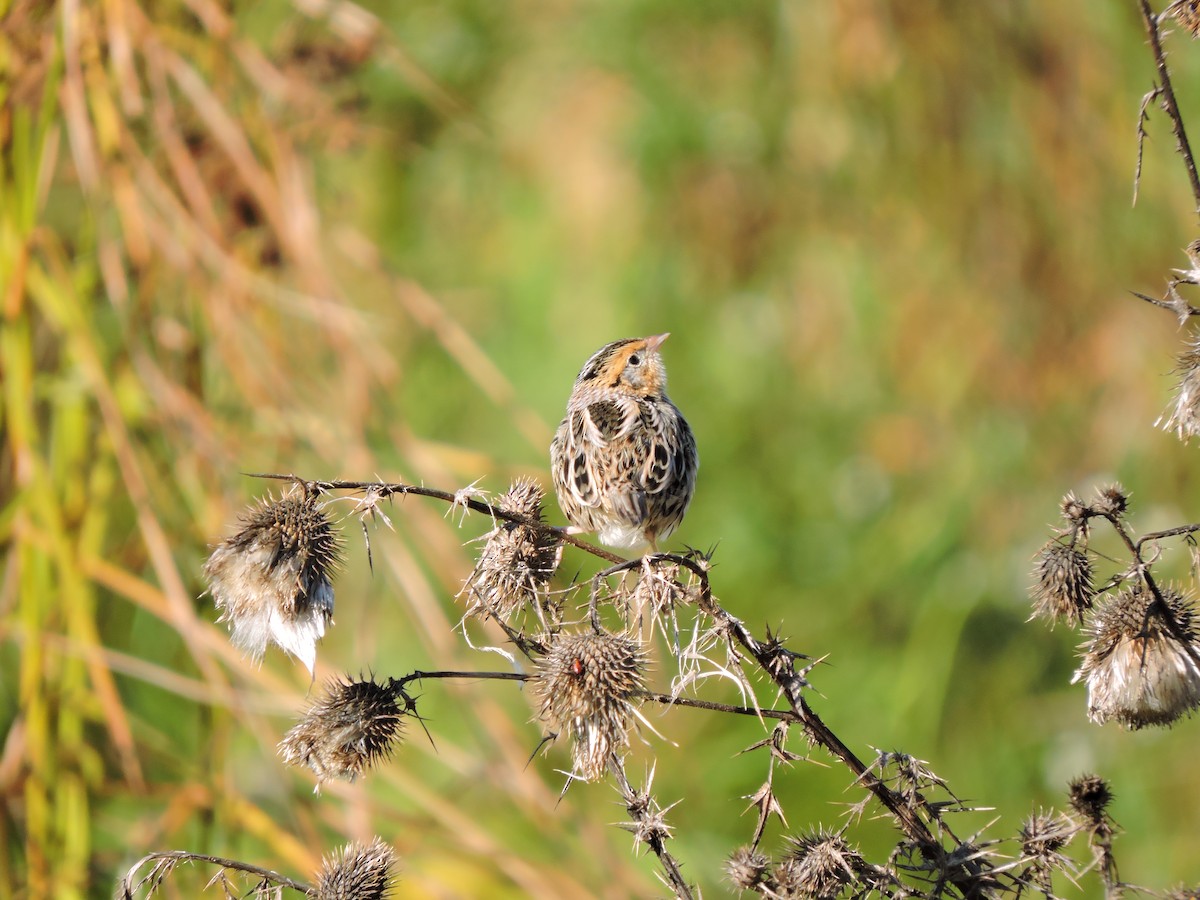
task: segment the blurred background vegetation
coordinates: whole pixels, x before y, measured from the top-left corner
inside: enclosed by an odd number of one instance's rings
[[[560,802],[562,748],[526,766],[539,735],[527,698],[507,684],[427,684],[421,708],[437,746],[413,728],[391,765],[313,798],[311,778],[281,765],[273,747],[307,702],[308,673],[274,649],[259,669],[233,652],[201,585],[200,563],[246,502],[269,488],[239,474],[269,470],[503,490],[518,473],[547,479],[547,446],[579,365],[607,340],[664,331],[672,395],[698,433],[702,462],[696,500],[673,545],[718,546],[713,584],[723,603],[757,630],[781,627],[794,649],[830,658],[814,675],[817,711],[860,754],[899,749],[927,760],[962,798],[993,809],[958,828],[1011,836],[1030,811],[1063,803],[1066,779],[1089,770],[1112,780],[1121,877],[1156,888],[1200,881],[1200,770],[1194,765],[1195,723],[1135,734],[1087,723],[1085,690],[1069,686],[1077,634],[1027,623],[1026,577],[1062,494],[1117,478],[1133,493],[1134,523],[1146,531],[1197,519],[1194,451],[1151,425],[1168,400],[1178,325],[1127,292],[1157,293],[1197,224],[1165,119],[1152,117],[1139,205],[1131,209],[1136,113],[1154,72],[1134,2],[731,2],[727,0],[501,3],[486,0],[75,2],[1,2],[0,396],[0,897],[109,897],[114,879],[146,851],[178,848],[244,859],[305,879],[343,841],[381,834],[405,859],[397,897],[618,897],[661,895],[652,859],[634,856],[610,785],[575,785]],[[317,682],[335,674],[496,665],[453,634],[458,590],[485,522],[458,523],[415,498],[392,509],[396,531],[375,534],[373,577],[353,523],[334,630],[321,646]],[[675,853],[708,897],[726,894],[719,861],[752,833],[745,800],[764,776],[759,724],[679,709],[654,720],[667,739],[634,744],[631,773],[657,760],[656,787],[676,829]],[[843,769],[800,763],[778,779],[791,833],[837,823],[858,796]],[[1187,121],[1200,125],[1200,49],[1179,33],[1167,39]],[[866,821],[850,835],[878,860],[895,839],[886,822]],[[180,871],[175,895],[193,897],[211,873]]]

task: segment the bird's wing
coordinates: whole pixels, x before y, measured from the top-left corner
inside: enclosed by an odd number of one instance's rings
[[[573,411],[564,421],[552,447],[552,459],[557,445],[559,461],[555,467],[563,479],[562,485],[580,505],[592,508],[606,506],[621,518],[634,524],[644,521],[647,514],[646,491],[640,475],[640,460],[648,445],[648,437],[642,424],[639,406],[634,400],[606,399],[593,402]]]
[[[670,402],[663,404],[642,403],[640,432],[644,435],[644,447],[639,458],[643,461],[638,480],[645,491],[652,494],[661,492],[669,487],[674,489],[680,479],[694,481],[697,458],[695,438],[686,420]]]

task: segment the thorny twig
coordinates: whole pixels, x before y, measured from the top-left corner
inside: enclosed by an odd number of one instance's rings
[[[1200,310],[1187,302],[1177,291],[1177,285],[1181,283],[1190,283],[1183,280],[1173,280],[1168,284],[1167,295],[1165,299],[1154,298],[1140,292],[1132,291],[1133,295],[1155,306],[1174,312],[1179,319],[1181,324],[1187,321],[1191,316],[1200,315]]]
[[[562,542],[575,546],[611,563],[619,564],[628,563],[627,559],[581,539],[577,537],[567,529],[548,525],[511,512],[459,492],[449,492],[437,489],[399,483],[369,482],[342,480],[308,480],[292,474],[244,473],[250,477],[292,482],[302,487],[306,493],[315,492],[322,493],[339,490],[371,492],[380,499],[408,495],[429,497],[509,522],[525,525],[540,531],[553,533]]]
[[[1200,214],[1200,179],[1180,111],[1177,103],[1165,54],[1161,43],[1160,18],[1152,10],[1148,0],[1138,0],[1143,19],[1158,72],[1159,84],[1157,89],[1162,95],[1162,107],[1171,121],[1173,132],[1176,138],[1177,148],[1185,164],[1197,213]]]
[[[1139,192],[1143,161],[1144,144],[1148,136],[1145,126],[1148,120],[1148,109],[1150,104],[1161,95],[1162,90],[1160,86],[1155,85],[1143,97],[1139,111],[1137,130],[1137,150],[1132,204],[1136,206]]]
[[[236,871],[255,876],[272,886],[286,888],[311,896],[315,890],[310,886],[294,880],[275,871],[237,860],[186,851],[161,851],[147,854],[130,868],[118,887],[117,900],[133,900],[138,889],[149,882],[158,882],[166,872],[163,867],[170,868],[181,862],[203,862],[218,866],[223,871]],[[158,862],[154,869],[135,884],[134,880],[139,870],[154,860]]]
[[[665,878],[675,895],[682,900],[691,900],[694,896],[692,889],[684,877],[679,863],[666,848],[665,843],[672,835],[664,817],[671,807],[661,808],[651,793],[653,769],[647,777],[645,789],[640,791],[633,787],[626,774],[622,761],[614,754],[609,757],[609,770],[614,776],[625,803],[631,822],[623,827],[633,832],[637,841],[646,846],[657,856],[665,874]]]
[[[631,693],[632,697],[664,705],[698,709],[759,718],[767,718],[790,722],[801,722],[800,717],[788,710],[767,710],[684,697],[648,690],[639,690]],[[411,682],[438,679],[529,681],[534,677],[527,673],[488,671],[415,671],[401,678],[392,679],[400,688]]]
[[[1158,81],[1143,97],[1138,114],[1136,159],[1133,200],[1136,205],[1140,183],[1149,104],[1157,100],[1169,119],[1176,139],[1176,147],[1186,169],[1196,212],[1200,215],[1200,178],[1180,110],[1177,102],[1162,40],[1161,23],[1180,3],[1171,4],[1161,14],[1155,15],[1147,0],[1137,0],[1157,69]],[[1200,262],[1195,251],[1199,249],[1194,243],[1187,250],[1192,266],[1187,270],[1175,270],[1175,276],[1169,279],[1165,296],[1159,299],[1134,291],[1135,296],[1158,307],[1172,311],[1183,325],[1192,316],[1200,315],[1200,311],[1179,294],[1177,289],[1180,284],[1200,284]]]

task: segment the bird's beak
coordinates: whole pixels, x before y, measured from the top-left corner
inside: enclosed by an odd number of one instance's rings
[[[650,351],[656,351],[661,345],[670,335],[670,333],[662,333],[662,334],[651,336],[646,339],[646,349]]]

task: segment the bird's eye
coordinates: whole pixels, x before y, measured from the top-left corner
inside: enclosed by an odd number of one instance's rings
[[[641,364],[642,360],[641,356],[635,353],[630,356],[628,361],[629,365],[633,366],[637,366]]]

